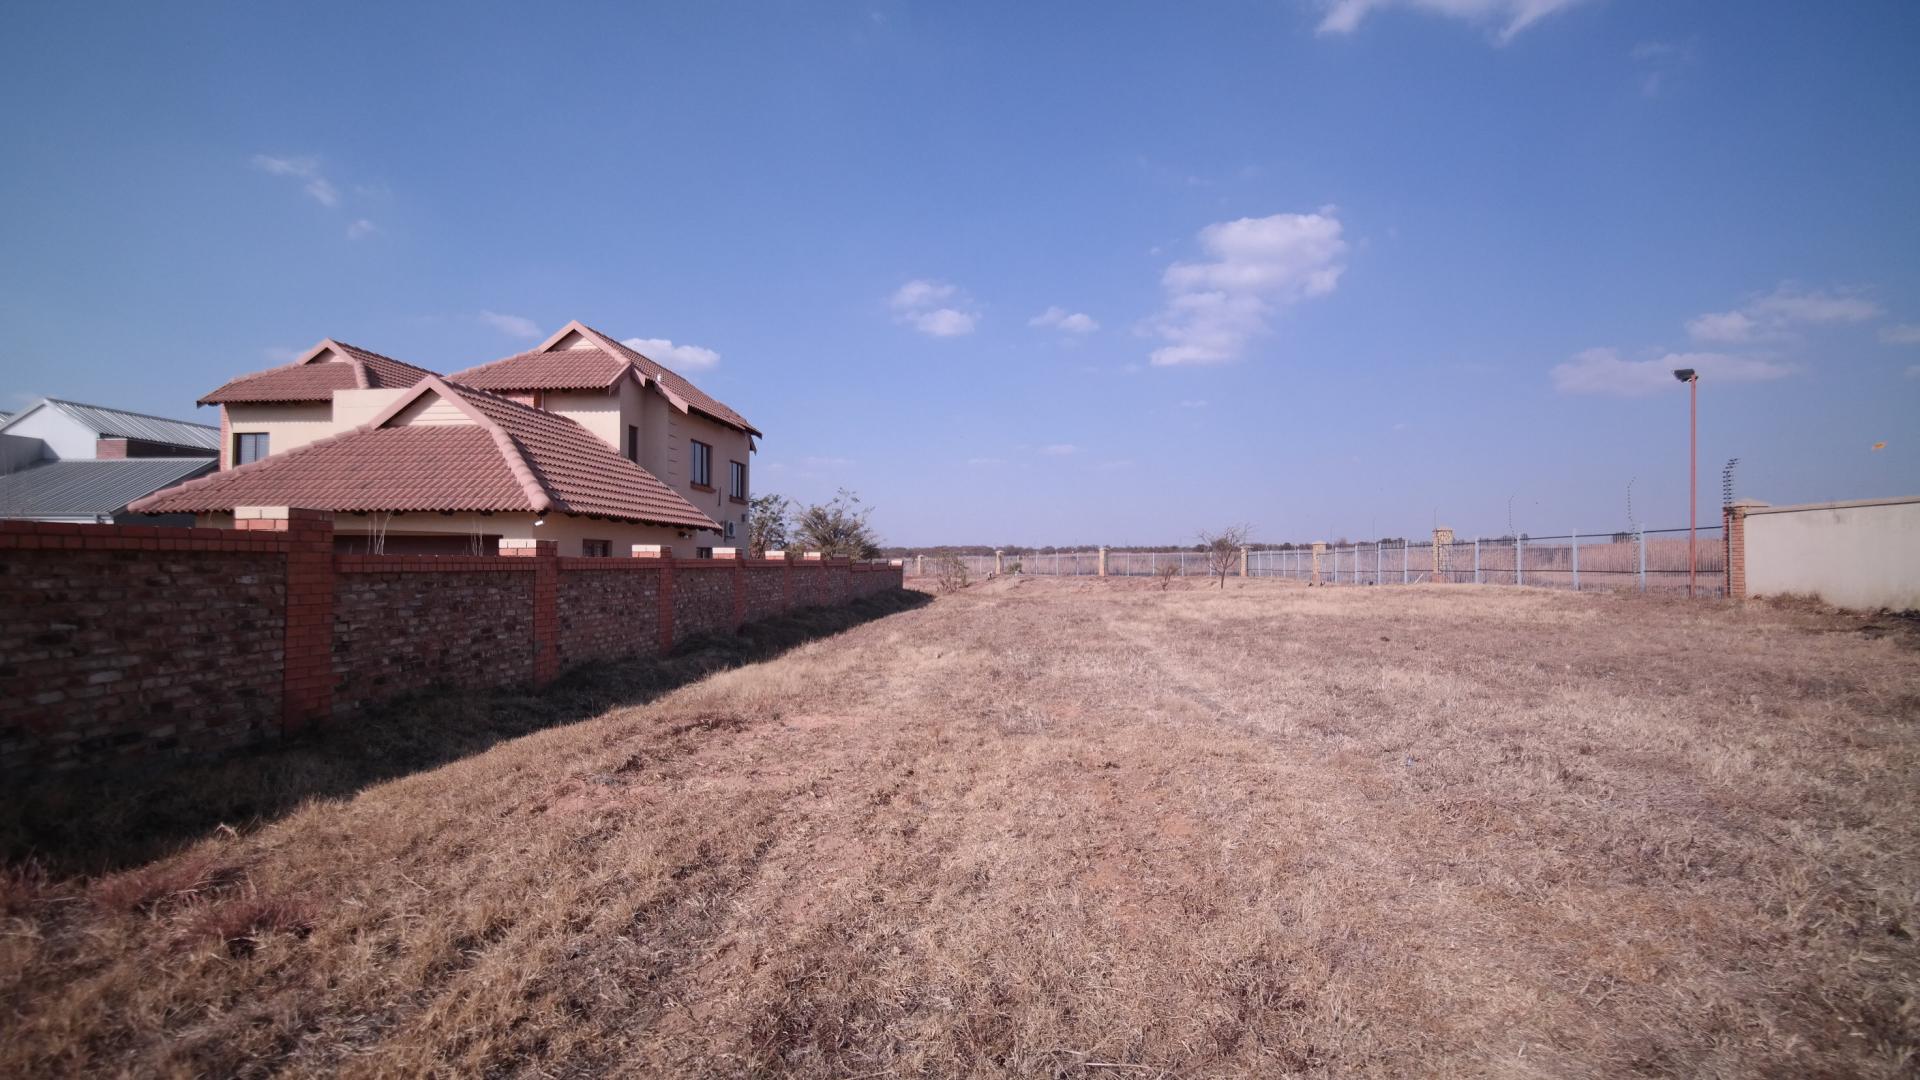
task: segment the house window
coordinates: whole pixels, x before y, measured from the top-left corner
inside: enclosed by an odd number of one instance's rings
[[[269,455],[269,437],[267,433],[240,433],[234,435],[234,445],[232,459],[234,465],[244,465],[261,459]]]
[[[747,468],[745,464],[734,460],[730,465],[730,495],[733,500],[745,501],[747,497]]]
[[[695,557],[702,559],[709,559],[713,558],[713,547],[697,547],[695,551]]]
[[[731,521],[724,522],[724,538],[728,540],[733,540],[736,534],[735,529],[735,524]]]
[[[711,445],[695,440],[690,442],[692,447],[690,481],[694,486],[711,488],[712,484],[711,471]]]
[[[583,539],[582,544],[583,556],[605,558],[611,556],[611,541],[602,539]]]
[[[639,458],[639,429],[637,425],[627,425],[626,432],[625,454],[628,460],[637,463]]]

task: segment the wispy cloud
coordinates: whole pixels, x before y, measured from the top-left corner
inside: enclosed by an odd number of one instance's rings
[[[677,345],[669,339],[628,338],[622,343],[670,368],[683,371],[700,371],[712,369],[720,364],[721,356],[716,350],[689,344]]]
[[[374,234],[378,231],[375,225],[369,220],[362,218],[354,221],[346,228],[346,235],[351,240],[358,240]]]
[[[1648,360],[1627,360],[1612,348],[1592,348],[1551,369],[1556,388],[1563,393],[1633,397],[1648,396],[1683,386],[1672,374],[1677,369],[1694,368],[1704,380],[1712,382],[1752,382],[1773,380],[1791,375],[1795,370],[1791,365],[1758,358],[1710,352],[1672,353]]]
[[[1268,331],[1270,317],[1284,307],[1333,292],[1345,268],[1346,244],[1336,209],[1330,206],[1309,214],[1278,214],[1261,218],[1246,218],[1209,225],[1198,234],[1207,261],[1174,263],[1162,275],[1167,304],[1147,325],[1147,331],[1167,342],[1150,357],[1156,366],[1225,363],[1239,358],[1250,341]]]
[[[510,337],[529,340],[541,337],[540,327],[532,320],[521,316],[484,310],[478,314],[479,321]]]
[[[1810,291],[1783,284],[1770,293],[1758,296],[1739,308],[1730,311],[1706,313],[1687,321],[1688,334],[1698,341],[1721,343],[1741,343],[1778,335],[1803,325],[1864,322],[1879,317],[1882,312],[1878,305],[1855,292]]]
[[[1199,409],[1207,407],[1208,401],[1201,399],[1180,400],[1179,407],[1186,409]]]
[[[330,208],[338,205],[340,201],[339,190],[320,172],[318,161],[310,157],[280,157],[257,153],[251,160],[255,168],[270,175],[288,177],[302,181],[305,192],[322,205]]]
[[[1069,313],[1065,309],[1055,306],[1051,306],[1045,311],[1029,320],[1030,326],[1056,329],[1075,334],[1086,334],[1099,330],[1099,323],[1086,313]]]
[[[1067,456],[1079,453],[1080,449],[1077,445],[1066,443],[1044,445],[1040,449],[1040,453],[1051,456]]]
[[[270,346],[262,350],[264,356],[274,364],[288,364],[300,358],[306,351],[305,349],[283,346]]]
[[[961,336],[973,332],[978,318],[964,294],[958,287],[949,283],[924,279],[913,279],[897,289],[889,301],[897,322],[913,327],[921,333],[937,337]]]
[[[1920,324],[1897,324],[1883,328],[1879,334],[1879,340],[1885,344],[1906,345],[1920,344]]]
[[[997,466],[1007,464],[1006,459],[995,457],[973,457],[966,460],[967,465],[975,467]]]
[[[1414,10],[1479,24],[1496,26],[1495,40],[1503,45],[1540,19],[1574,6],[1584,0],[1320,0],[1325,12],[1318,27],[1321,34],[1346,34],[1354,32],[1370,14],[1397,9]]]

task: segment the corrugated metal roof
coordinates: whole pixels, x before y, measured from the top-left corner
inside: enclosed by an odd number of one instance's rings
[[[118,513],[132,501],[216,468],[216,459],[196,458],[146,458],[50,461],[0,478],[0,518],[88,518]]]
[[[219,446],[219,429],[212,426],[146,415],[107,407],[47,398],[45,404],[59,409],[80,424],[101,436],[144,440],[178,446],[202,448],[217,453]]]

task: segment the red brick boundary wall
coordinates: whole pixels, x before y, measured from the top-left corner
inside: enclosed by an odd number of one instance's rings
[[[817,557],[750,559],[720,548],[715,559],[677,559],[640,546],[629,559],[559,558],[551,541],[503,541],[500,556],[335,555],[331,515],[295,508],[241,508],[233,530],[0,522],[0,771],[62,769],[139,755],[223,751],[342,719],[381,700],[435,686],[539,685],[586,661],[657,656],[693,633],[723,633],[794,608],[831,604],[902,587],[903,566]]]

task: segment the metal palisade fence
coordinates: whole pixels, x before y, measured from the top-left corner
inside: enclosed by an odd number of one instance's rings
[[[1445,541],[1386,541],[1323,545],[1317,553],[1311,545],[1252,545],[1246,550],[1244,576],[1287,579],[1311,584],[1375,586],[1434,583],[1512,585],[1588,590],[1597,589],[1685,594],[1689,587],[1689,531],[1685,528],[1552,536],[1523,536]],[[955,556],[976,580],[996,573],[1053,576],[1101,576],[1101,550]],[[1208,556],[1198,551],[1105,551],[1105,577],[1206,576]],[[1724,595],[1726,550],[1721,527],[1696,530],[1691,565],[1694,595]],[[942,556],[926,555],[905,558],[907,576],[936,576]],[[1231,574],[1242,574],[1237,559]]]

